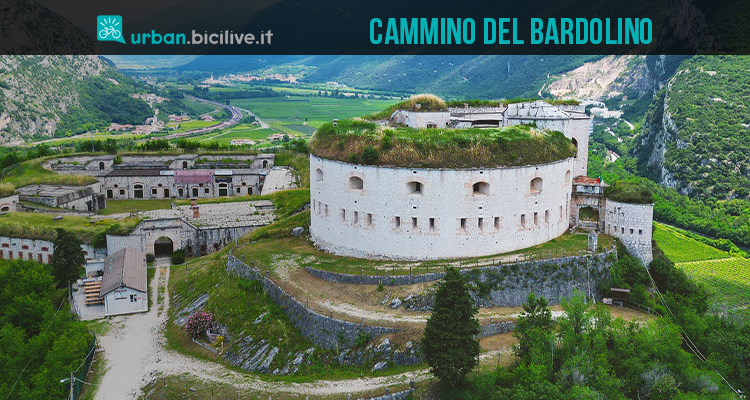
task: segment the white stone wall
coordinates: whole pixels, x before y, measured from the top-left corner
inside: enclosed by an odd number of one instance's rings
[[[0,198],[0,211],[9,212],[18,211],[19,194],[15,194],[7,197]]]
[[[391,117],[392,122],[417,129],[423,129],[428,127],[428,125],[433,125],[437,128],[445,128],[450,121],[450,114],[448,111],[436,112],[419,112],[403,110],[397,110]]]
[[[548,119],[516,118],[505,120],[505,125],[529,124],[534,123],[540,128],[561,132],[568,138],[575,139],[577,150],[573,163],[572,173],[572,177],[581,176],[587,176],[587,165],[589,142],[589,136],[593,129],[592,119],[586,118]]]
[[[334,253],[358,257],[375,257],[405,259],[429,259],[491,255],[524,248],[546,242],[563,234],[569,226],[571,183],[564,178],[573,165],[573,158],[543,165],[508,168],[450,170],[446,169],[397,168],[357,165],[323,159],[311,155],[311,235],[318,246]],[[489,184],[486,194],[473,194],[474,183]],[[363,180],[363,189],[350,189],[350,180],[353,176]],[[531,192],[531,181],[535,178],[542,178],[541,192]],[[415,187],[409,182],[420,182],[422,195],[409,192]]]
[[[28,260],[46,263],[50,262],[54,249],[53,243],[50,241],[0,236],[0,259],[15,259]],[[96,249],[88,244],[81,244],[86,260],[99,259],[106,257],[106,249]]]
[[[637,204],[617,202],[607,198],[606,204],[605,233],[620,239],[629,251],[642,260],[646,265],[653,260],[652,249],[653,204]]]

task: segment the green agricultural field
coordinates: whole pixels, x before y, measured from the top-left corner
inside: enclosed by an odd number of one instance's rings
[[[750,260],[743,258],[729,258],[718,260],[710,260],[680,263],[676,265],[698,281],[704,283],[709,291],[712,311],[720,313],[739,314],[745,318],[750,317]]]
[[[740,314],[744,317],[750,317],[750,259],[733,257],[729,253],[700,242],[685,235],[682,230],[663,224],[655,223],[654,239],[666,256],[675,263],[678,268],[684,271],[695,280],[704,284],[710,293],[709,301],[712,312]]]
[[[654,223],[655,227],[653,237],[661,249],[669,259],[676,263],[693,262],[698,261],[709,260],[726,259],[732,257],[726,252],[718,249],[692,239],[681,233],[681,230],[664,224]]]
[[[285,125],[296,125],[305,122],[310,126],[317,128],[323,124],[334,119],[342,119],[362,116],[384,109],[394,104],[397,100],[373,100],[342,98],[312,97],[290,96],[288,97],[259,98],[231,100],[231,104],[238,107],[248,109],[258,116],[265,122],[274,127],[281,127]]]
[[[262,129],[240,128],[236,129],[233,129],[221,134],[210,136],[209,134],[207,141],[216,141],[225,144],[230,144],[232,139],[251,139],[257,141],[263,140],[274,133],[278,133],[278,131],[271,129]]]
[[[166,125],[171,128],[177,128],[175,129],[170,129],[170,133],[176,133],[188,131],[194,129],[207,127],[219,124],[222,121],[193,121],[177,123]]]

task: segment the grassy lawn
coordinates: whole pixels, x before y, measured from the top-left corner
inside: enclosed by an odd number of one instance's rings
[[[311,127],[316,128],[327,122],[337,119],[351,118],[376,112],[394,104],[396,100],[373,100],[341,98],[313,97],[290,96],[288,97],[259,98],[231,100],[232,105],[250,110],[265,122],[272,126],[281,128],[285,125],[296,125],[305,122]]]
[[[202,294],[206,293],[210,296],[204,310],[212,313],[217,321],[228,326],[229,330],[235,334],[243,332],[257,340],[265,339],[273,340],[273,345],[279,347],[280,351],[269,369],[281,368],[299,352],[315,346],[295,328],[283,310],[276,305],[265,292],[261,284],[230,275],[225,272],[228,249],[226,248],[218,252],[192,260],[185,264],[171,267],[170,278],[170,290],[172,294],[172,307],[169,312],[171,317],[165,332],[168,348],[200,358],[222,363],[237,371],[241,370],[226,363],[222,358],[193,343],[182,327],[174,325],[171,321],[179,310],[178,301],[183,306]],[[316,348],[310,364],[303,363],[296,374],[288,376],[259,375],[262,379],[271,381],[308,382],[320,379],[339,379],[373,375],[380,376],[392,374],[425,367],[421,365],[402,367],[392,367],[374,374],[370,373],[372,365],[358,366],[341,366],[336,359],[337,352]],[[253,322],[263,313],[267,313],[259,324]]]
[[[494,264],[502,257],[510,256],[514,261],[516,255],[521,259],[531,257],[538,259],[561,257],[564,253],[570,255],[587,250],[587,234],[565,234],[548,242],[529,248],[492,256],[450,260],[434,260],[417,262],[411,261],[382,261],[342,257],[323,252],[315,247],[305,238],[295,238],[291,236],[292,229],[297,226],[309,226],[309,211],[284,219],[280,219],[274,224],[257,229],[248,236],[253,241],[240,246],[233,253],[238,257],[245,257],[246,262],[253,261],[262,268],[272,269],[276,258],[293,256],[300,266],[317,268],[337,272],[354,274],[383,275],[387,272],[391,275],[410,274],[420,274],[441,271],[445,266],[452,265],[464,268]],[[609,248],[614,242],[613,238],[605,235],[599,235],[599,246]]]
[[[42,167],[41,163],[47,159],[35,159],[22,162],[18,166],[7,171],[2,178],[2,183],[9,183],[18,188],[30,185],[48,184],[51,185],[62,185],[81,186],[98,182],[96,178],[86,175],[58,174]]]
[[[55,240],[55,228],[62,228],[75,233],[84,243],[91,243],[96,235],[107,230],[115,230],[120,234],[131,231],[139,221],[135,218],[127,218],[119,221],[111,220],[103,220],[93,223],[89,218],[73,216],[65,216],[54,222],[53,215],[21,212],[10,212],[0,217],[0,235],[13,237],[48,240]]]
[[[271,394],[267,392],[262,392],[251,389],[238,390],[231,385],[200,380],[188,375],[170,375],[158,377],[141,389],[143,393],[150,393],[149,399],[179,399],[189,400],[216,399],[232,399],[265,400],[269,398],[276,400],[306,399],[313,400],[329,399],[334,400],[343,400],[353,398],[370,398],[383,395],[385,390],[381,389],[357,394],[356,397],[352,397],[347,394],[337,395],[327,395],[321,396],[292,394],[281,391],[275,391]],[[408,388],[408,383],[402,383],[390,387],[390,392],[394,393]],[[421,382],[416,384],[417,389],[423,390],[427,383]],[[194,392],[190,390],[192,387]]]
[[[106,208],[99,211],[99,215],[108,215],[120,213],[125,213],[163,209],[167,209],[171,208],[172,199],[160,199],[142,200],[128,199],[120,200],[110,199],[106,201]]]

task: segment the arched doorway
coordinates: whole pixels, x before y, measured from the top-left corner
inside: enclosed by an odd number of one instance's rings
[[[589,206],[580,207],[578,211],[578,218],[579,226],[585,229],[598,229],[599,223],[599,209],[595,207]]]
[[[136,184],[133,186],[134,192],[134,198],[143,198],[144,196],[144,186],[141,184]]]
[[[174,250],[172,240],[168,237],[164,236],[158,238],[154,243],[154,253],[156,257],[170,257]]]

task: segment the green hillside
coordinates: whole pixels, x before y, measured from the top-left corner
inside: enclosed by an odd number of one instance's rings
[[[750,57],[740,56],[697,56],[683,62],[667,87],[657,94],[647,114],[641,138],[635,146],[639,169],[655,181],[672,186],[694,198],[711,199],[748,199],[750,194],[750,73]],[[662,157],[662,148],[666,151]]]

